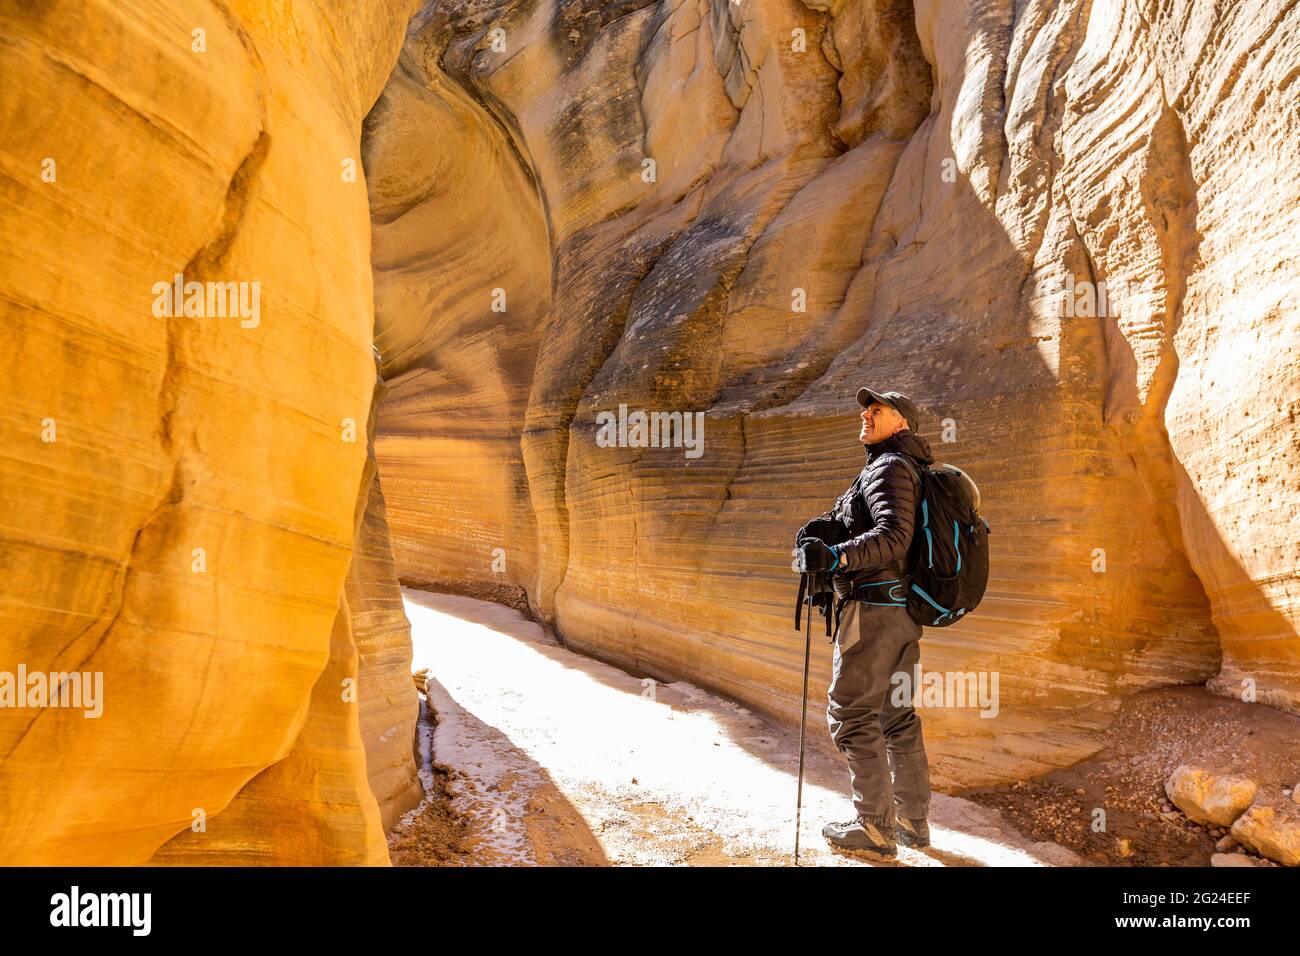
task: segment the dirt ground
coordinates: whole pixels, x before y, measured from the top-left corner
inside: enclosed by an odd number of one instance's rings
[[[476,866],[512,863],[508,854],[499,854],[494,842],[505,821],[499,817],[485,823],[473,810],[456,808],[461,792],[474,786],[459,770],[435,762],[428,765],[422,774],[428,793],[425,800],[389,837],[390,856],[394,866]],[[530,782],[523,823],[531,853],[529,862],[541,865],[580,866],[607,865],[598,843],[585,834],[582,822],[562,798]],[[437,716],[423,701],[420,719],[423,726],[436,731]]]
[[[1099,864],[1143,866],[1206,866],[1226,830],[1196,825],[1169,803],[1163,785],[1175,768],[1188,762],[1215,771],[1246,774],[1261,787],[1257,800],[1278,798],[1300,782],[1300,719],[1269,707],[1215,696],[1202,687],[1179,687],[1140,693],[1124,700],[1105,736],[1102,749],[1092,758],[1034,780],[962,791],[961,796],[1001,812],[1008,823],[1036,839],[1056,841]],[[1093,832],[1093,810],[1099,807],[1106,811],[1106,831]]]
[[[517,610],[465,596],[406,591],[417,670],[427,669],[427,706],[437,719],[423,718],[426,800],[394,829],[389,842],[397,865],[594,865],[780,866],[792,863],[798,731],[774,726],[746,708],[686,683],[655,684],[566,649]],[[1087,865],[1085,860],[1050,841],[1034,841],[1005,825],[998,812],[950,795],[936,794],[931,809],[932,848],[900,848],[896,866]],[[831,755],[809,748],[804,790],[800,862],[805,865],[883,865],[831,851],[819,833],[823,822],[852,818],[845,767]]]
[[[654,865],[767,866],[792,864],[797,733],[772,725],[743,707],[683,682],[657,685],[564,648],[519,608],[479,599],[497,594],[452,595],[406,590],[417,669],[428,669],[421,730],[426,751],[422,775],[428,796],[389,836],[393,862],[405,866],[552,865]],[[901,848],[895,866],[1058,865],[1206,866],[1223,831],[1192,823],[1166,800],[1162,783],[1183,762],[1248,775],[1261,786],[1261,799],[1279,798],[1300,781],[1300,719],[1265,706],[1216,697],[1200,686],[1142,692],[1124,700],[1095,757],[1035,780],[934,796],[931,811],[933,846],[923,851]],[[823,821],[851,818],[843,763],[810,747],[804,794],[801,864],[810,865],[883,865],[833,852],[819,834]],[[1093,831],[1096,808],[1105,810],[1105,830]]]
[[[433,788],[420,808],[418,815],[412,818],[416,825],[407,824],[394,831],[389,840],[390,856],[394,866],[456,866],[469,865],[473,856],[472,822],[463,814],[453,809],[449,781],[451,773],[447,768],[435,765],[431,770]]]

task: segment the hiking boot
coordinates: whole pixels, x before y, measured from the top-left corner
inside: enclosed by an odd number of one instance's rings
[[[896,826],[897,842],[904,846],[918,848],[929,847],[930,841],[928,823],[924,818],[914,820],[899,816],[896,820]]]
[[[892,833],[882,830],[874,824],[864,821],[860,817],[845,823],[829,823],[824,826],[822,832],[827,841],[834,846],[846,850],[858,851],[883,859],[893,859],[896,855],[896,844]]]

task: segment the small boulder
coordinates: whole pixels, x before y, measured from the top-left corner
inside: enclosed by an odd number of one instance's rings
[[[1211,866],[1216,867],[1252,867],[1257,865],[1248,857],[1240,854],[1230,853],[1214,853],[1211,858]]]
[[[1237,839],[1229,833],[1228,835],[1224,836],[1216,842],[1215,849],[1220,853],[1229,853],[1236,849],[1240,845]]]
[[[1251,807],[1237,819],[1232,828],[1232,834],[1241,843],[1267,858],[1287,866],[1300,866],[1300,806],[1291,801],[1281,801],[1275,804],[1257,804]]]
[[[1251,805],[1258,788],[1254,781],[1245,776],[1230,774],[1215,774],[1204,769],[1183,764],[1175,770],[1165,784],[1165,791],[1170,800],[1192,820],[1200,824],[1230,826]]]

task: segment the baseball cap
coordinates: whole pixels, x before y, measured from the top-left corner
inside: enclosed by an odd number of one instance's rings
[[[873,401],[881,403],[894,409],[904,417],[911,431],[917,432],[919,428],[919,409],[908,397],[896,391],[879,392],[863,387],[857,391],[857,401],[864,409]]]

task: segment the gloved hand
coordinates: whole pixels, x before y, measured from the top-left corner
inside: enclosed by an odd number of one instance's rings
[[[795,563],[796,570],[800,572],[824,572],[833,571],[840,565],[840,555],[836,550],[818,539],[810,538],[802,542],[796,550]]]
[[[796,546],[802,545],[807,539],[819,539],[825,542],[839,543],[846,538],[845,528],[841,523],[833,518],[824,515],[809,520],[796,532]]]

